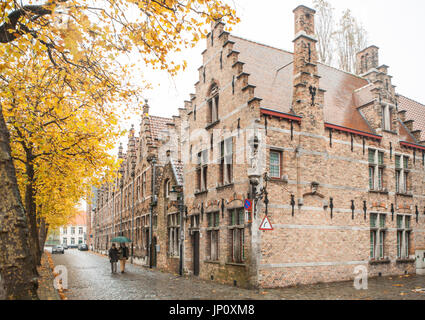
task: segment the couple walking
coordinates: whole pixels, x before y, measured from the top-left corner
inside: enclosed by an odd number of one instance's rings
[[[118,259],[120,262],[120,269],[121,273],[125,273],[125,268],[126,260],[128,260],[129,255],[129,251],[125,244],[121,242],[119,249],[117,249],[115,243],[113,243],[111,248],[109,251],[109,256],[111,265],[111,269],[112,273],[117,273],[117,265]]]

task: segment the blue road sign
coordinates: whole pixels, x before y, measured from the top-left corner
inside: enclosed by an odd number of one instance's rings
[[[252,208],[252,200],[248,199],[246,199],[244,205],[245,209],[247,210],[251,210]]]

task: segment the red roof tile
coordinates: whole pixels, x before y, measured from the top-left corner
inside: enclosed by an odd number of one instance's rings
[[[235,42],[234,50],[239,51],[239,61],[244,62],[244,72],[250,74],[249,79],[249,84],[256,86],[255,92],[255,96],[262,99],[261,106],[270,109],[287,113],[291,113],[293,89],[292,85],[293,81],[293,54],[283,50],[274,48],[234,36],[230,36],[230,39]],[[358,103],[368,99],[368,94],[366,97],[354,94],[355,90],[363,88],[369,84],[367,80],[352,74],[319,63],[318,68],[318,72],[321,77],[320,84],[321,88],[326,90],[325,99],[324,117],[326,122],[353,129],[367,132],[374,133],[358,111]]]
[[[260,107],[286,113],[293,113],[291,109],[293,90],[293,54],[289,52],[235,36],[230,34],[228,39],[235,43],[233,49],[239,52],[239,61],[244,63],[244,72],[249,74],[248,84],[256,86],[254,95],[262,100]],[[368,133],[376,134],[360,113],[358,108],[373,101],[375,95],[370,91],[373,87],[366,79],[344,71],[319,63],[317,68],[320,78],[320,87],[325,90],[324,121],[328,123]],[[424,114],[425,106],[400,95],[400,108],[407,111],[407,119],[415,120],[414,125],[414,130],[422,130],[421,140],[425,142],[425,119]],[[414,140],[406,127],[402,126],[400,133],[400,139],[405,141],[414,142]]]
[[[413,131],[421,130],[421,137],[420,141],[425,141],[425,105],[408,98],[400,95],[399,100],[399,111],[406,111],[406,120],[414,120],[413,127]]]
[[[172,123],[173,123],[173,119],[155,116],[149,116],[150,123],[150,129],[152,134],[153,144],[156,145],[156,140],[160,139],[161,132],[165,132],[167,128],[167,124]]]

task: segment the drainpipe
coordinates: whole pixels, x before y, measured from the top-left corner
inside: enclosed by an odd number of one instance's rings
[[[149,233],[149,245],[148,249],[149,253],[149,268],[152,268],[153,266],[152,260],[153,256],[152,248],[153,236],[153,208],[155,204],[155,185],[156,165],[156,160],[153,156],[150,160],[152,169],[151,186],[151,202],[150,207],[149,226],[150,224]]]
[[[135,181],[135,169],[133,169],[132,174],[133,181],[132,194],[132,211],[131,230],[131,264],[133,264],[134,254],[134,199],[135,185],[134,187]]]
[[[123,181],[121,180],[120,188],[121,192],[121,203],[120,207],[121,205],[120,212],[120,236],[123,236],[122,229],[122,219],[123,203]]]
[[[184,221],[183,217],[184,211],[184,198],[183,187],[181,187],[181,189],[179,193],[179,202],[180,222],[180,248],[179,252],[180,256],[179,265],[179,276],[183,276],[184,256],[183,243],[184,245]]]
[[[114,187],[114,191],[112,193],[113,200],[112,203],[113,206],[112,211],[112,238],[111,238],[112,240],[115,236],[115,185]]]

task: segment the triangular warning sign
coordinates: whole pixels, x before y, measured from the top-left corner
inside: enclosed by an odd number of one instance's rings
[[[274,230],[271,223],[270,222],[270,221],[266,215],[262,222],[260,226],[259,230],[264,231],[270,231]]]

